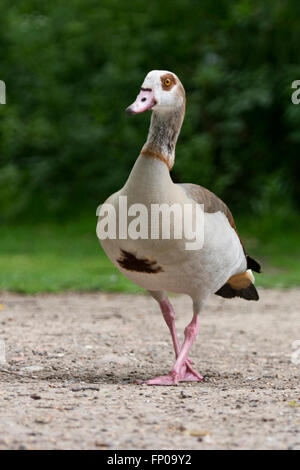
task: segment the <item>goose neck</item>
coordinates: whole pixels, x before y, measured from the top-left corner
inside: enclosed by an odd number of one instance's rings
[[[142,149],[141,154],[144,156],[161,160],[168,166],[169,170],[173,167],[175,156],[175,149],[177,141],[181,128],[183,122],[185,110],[183,106],[177,109],[153,111],[147,140]]]

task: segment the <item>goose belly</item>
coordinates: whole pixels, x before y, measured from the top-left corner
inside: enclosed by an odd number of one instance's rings
[[[186,250],[186,239],[155,240],[147,239],[130,240],[110,239],[102,240],[101,244],[104,250],[115,266],[129,279],[141,287],[150,290],[165,290],[177,293],[185,293],[189,295],[204,297],[217,291],[234,274],[242,272],[246,269],[246,261],[240,241],[235,231],[230,225],[224,214],[220,212],[205,214],[204,223],[204,242],[202,248],[195,250]]]

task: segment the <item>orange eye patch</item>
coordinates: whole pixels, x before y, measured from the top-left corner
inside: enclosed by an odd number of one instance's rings
[[[171,90],[176,83],[176,79],[175,78],[172,74],[169,73],[162,76],[161,77],[161,84],[163,89],[168,91]]]

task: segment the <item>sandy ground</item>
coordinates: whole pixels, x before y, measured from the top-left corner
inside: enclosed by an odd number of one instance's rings
[[[261,301],[227,300],[213,296],[201,317],[200,333],[191,355],[195,367],[206,379],[201,383],[186,383],[173,387],[151,387],[133,383],[138,379],[146,379],[169,372],[173,361],[173,356],[169,334],[156,304],[149,296],[139,296],[104,294],[74,294],[31,296],[0,294],[0,353],[5,341],[7,362],[0,365],[0,449],[300,449],[300,389],[299,385],[300,355],[293,347],[293,342],[299,340],[300,351],[300,324],[299,317],[300,291],[260,290]],[[186,296],[173,297],[181,341],[184,328],[191,318],[191,301]]]

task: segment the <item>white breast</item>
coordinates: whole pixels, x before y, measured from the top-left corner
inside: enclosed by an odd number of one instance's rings
[[[203,298],[217,291],[234,274],[241,272],[246,269],[246,261],[240,241],[235,231],[230,225],[225,215],[221,212],[204,214],[204,243],[201,249],[194,251],[185,250],[187,239],[154,240],[150,239],[124,240],[118,238],[114,240],[106,239],[101,242],[102,247],[110,259],[125,276],[143,288],[150,290],[165,290]],[[142,203],[150,210],[151,203],[184,204],[193,202],[186,195],[183,190],[172,182],[167,169],[163,163],[144,158],[136,164],[128,181],[122,190],[109,198],[107,202],[113,204],[118,215],[119,203],[119,195],[127,196],[128,206],[137,203]],[[162,270],[152,273],[130,271],[121,267],[119,261],[123,250],[132,254],[139,259],[148,259],[156,262],[155,266],[160,266]],[[153,164],[157,173],[157,165],[161,166],[160,178],[153,178]],[[160,181],[163,174],[164,182]]]

